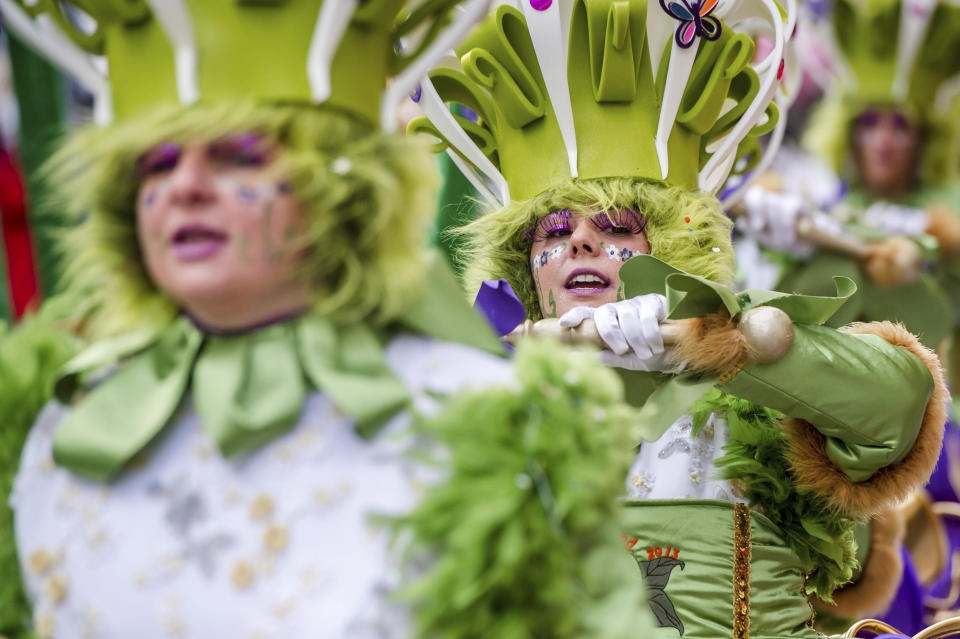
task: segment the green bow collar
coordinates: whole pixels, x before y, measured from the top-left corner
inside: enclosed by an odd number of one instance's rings
[[[56,392],[60,400],[69,400],[78,386],[78,374],[124,358],[124,363],[76,406],[54,435],[54,458],[57,464],[93,480],[106,481],[112,478],[170,422],[186,391],[190,391],[204,428],[226,457],[246,453],[291,430],[299,417],[305,396],[311,388],[322,390],[340,410],[352,418],[360,435],[370,438],[387,419],[406,406],[410,398],[406,388],[387,366],[379,338],[363,323],[339,328],[323,318],[309,315],[237,336],[204,335],[188,318],[180,317],[141,349],[136,336],[98,345],[69,364],[67,374],[57,383]]]
[[[185,394],[190,391],[203,426],[226,457],[246,453],[289,431],[298,420],[306,394],[313,388],[326,394],[331,402],[352,419],[360,436],[371,438],[387,420],[410,403],[409,391],[386,365],[381,337],[363,322],[342,326],[314,314],[308,314],[237,336],[206,335],[184,316],[177,319],[158,334],[139,333],[97,343],[68,363],[54,391],[62,402],[71,402],[79,386],[79,375],[120,363],[116,370],[79,402],[54,433],[54,461],[59,465],[95,481],[108,481],[153,440],[172,419]],[[397,321],[396,329],[404,329],[503,355],[504,349],[483,319],[466,304],[455,278],[441,262],[432,265],[430,283]]]

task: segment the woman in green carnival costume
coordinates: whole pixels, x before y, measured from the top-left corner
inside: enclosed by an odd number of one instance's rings
[[[498,207],[466,228],[466,288],[475,292],[483,280],[506,279],[530,320],[555,317],[570,329],[591,318],[607,348],[602,359],[622,372],[630,400],[639,406],[634,443],[644,440],[627,477],[625,542],[645,578],[658,628],[650,637],[815,637],[807,594],[825,597],[852,578],[857,567],[854,523],[906,495],[928,477],[938,453],[948,399],[937,357],[903,328],[889,323],[857,324],[840,331],[821,326],[855,290],[848,280],[837,280],[837,297],[808,297],[757,290],[736,294],[729,288],[733,267],[730,225],[710,191],[718,187],[738,158],[756,149],[753,139],[775,125],[776,109],[767,108],[776,86],[783,36],[777,5],[708,3],[694,7],[704,18],[687,21],[680,4],[580,0],[504,4],[456,50],[459,58],[433,70],[416,95],[428,119],[411,122],[411,130],[431,133]],[[779,361],[761,364],[750,353],[739,324],[747,309],[773,306],[788,314],[792,345]],[[737,29],[742,20],[756,30],[759,18],[776,41],[770,56],[753,66],[754,40]],[[683,319],[675,345],[666,348],[660,330],[665,319]],[[477,121],[452,115],[447,104],[458,103],[477,113]]]
[[[430,626],[438,607],[448,616],[442,636],[627,637],[648,625],[642,592],[621,552],[614,502],[619,481],[609,470],[629,466],[619,382],[592,362],[551,349],[526,349],[512,365],[485,324],[463,301],[450,274],[423,256],[423,222],[431,210],[435,181],[428,152],[418,142],[378,131],[434,50],[442,51],[486,8],[482,2],[435,4],[410,12],[398,1],[266,3],[103,2],[81,5],[98,26],[92,35],[74,28],[58,4],[27,7],[3,1],[5,24],[96,91],[99,119],[114,122],[77,133],[49,169],[68,210],[79,218],[65,245],[72,318],[81,318],[90,345],[61,370],[49,403],[51,371],[70,349],[55,338],[43,342],[39,323],[28,324],[0,342],[0,415],[4,433],[0,558],[0,634],[10,637],[414,637]],[[428,601],[417,595],[431,584],[414,578],[428,567],[454,572],[462,587]],[[458,485],[468,480],[472,494],[459,500],[460,520],[418,518]],[[102,53],[109,59],[109,82],[89,60]],[[437,545],[427,533],[441,524],[452,533]],[[438,433],[446,433],[445,447],[430,445]],[[387,90],[387,73],[399,73]]]

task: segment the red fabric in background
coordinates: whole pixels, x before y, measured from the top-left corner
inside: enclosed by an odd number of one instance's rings
[[[26,196],[22,175],[17,160],[8,150],[0,148],[0,226],[2,230],[7,266],[6,270],[14,317],[18,319],[28,310],[39,307],[40,299],[37,269],[27,215]]]

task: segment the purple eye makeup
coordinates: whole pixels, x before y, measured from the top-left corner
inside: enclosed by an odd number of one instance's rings
[[[175,143],[165,142],[157,145],[144,153],[138,160],[138,171],[141,179],[149,176],[172,171],[176,166],[181,156],[183,150],[181,145]]]
[[[223,137],[208,145],[208,155],[211,160],[227,166],[246,167],[260,167],[269,164],[272,158],[271,145],[260,135],[253,133],[242,133]]]
[[[880,120],[881,113],[875,109],[867,109],[856,118],[856,125],[859,127],[872,127],[877,125]]]
[[[550,213],[544,216],[539,216],[531,228],[525,232],[525,236],[535,242],[544,240],[551,237],[558,237],[569,235],[571,231],[570,218],[570,212],[565,210]]]
[[[646,218],[632,209],[616,209],[595,214],[586,219],[597,229],[612,234],[631,234],[638,235],[644,232],[647,224]],[[562,237],[570,234],[572,229],[569,211],[564,210],[537,217],[536,221],[525,233],[525,237],[535,242],[554,237]]]

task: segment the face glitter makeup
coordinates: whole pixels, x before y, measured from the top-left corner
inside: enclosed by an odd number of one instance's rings
[[[252,189],[248,187],[239,187],[236,191],[237,198],[242,201],[249,204],[256,202],[257,198],[256,192]]]

